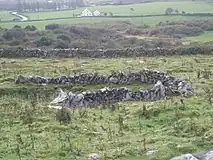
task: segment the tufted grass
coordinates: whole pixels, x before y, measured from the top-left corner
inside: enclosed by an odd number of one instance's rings
[[[48,160],[85,160],[87,155],[94,152],[101,154],[103,159],[109,160],[113,159],[118,160],[165,160],[179,154],[199,151],[208,148],[212,144],[213,108],[207,99],[209,98],[203,90],[205,88],[212,88],[213,83],[212,78],[208,79],[197,79],[197,71],[206,69],[212,72],[213,58],[210,54],[209,56],[185,56],[163,57],[151,57],[108,59],[104,58],[96,59],[83,58],[79,59],[38,59],[34,58],[24,59],[0,59],[0,126],[1,130],[0,135],[0,159],[7,160],[16,160],[20,158],[23,160],[43,159]],[[113,111],[109,108],[105,109],[101,107],[71,111],[71,123],[67,125],[61,125],[55,119],[55,111],[51,110],[46,107],[52,99],[54,95],[54,90],[59,86],[14,85],[13,78],[19,74],[36,74],[48,76],[67,74],[72,74],[75,72],[90,72],[94,71],[105,74],[117,70],[135,71],[146,67],[147,68],[170,72],[191,82],[196,94],[189,98],[183,98],[183,105],[178,97],[171,98],[154,102],[124,102],[115,104],[117,110]],[[77,85],[69,88],[80,91],[91,88],[95,89],[104,86],[83,86]],[[152,156],[146,156],[144,152],[144,147],[147,149],[155,147],[160,150]],[[137,88],[146,86],[132,85],[130,87]],[[79,115],[85,111],[84,117]],[[142,111],[146,105],[146,112]],[[119,122],[119,115],[123,119]]]

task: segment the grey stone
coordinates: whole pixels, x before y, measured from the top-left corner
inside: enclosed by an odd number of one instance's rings
[[[53,57],[67,58],[74,57],[133,57],[137,56],[139,57],[144,56],[167,55],[167,56],[172,55],[189,55],[194,54],[192,55],[201,54],[208,54],[213,51],[213,47],[209,44],[204,44],[202,45],[198,45],[182,46],[178,47],[160,48],[146,48],[142,47],[134,48],[120,49],[116,49],[100,50],[98,49],[94,50],[74,48],[68,49],[52,49],[48,50],[40,49],[14,48],[12,48],[0,49],[0,56],[3,57],[9,58],[24,57],[40,57],[44,58]]]
[[[147,156],[153,155],[154,153],[158,152],[158,149],[154,148],[153,149],[149,149],[146,153]]]
[[[188,154],[184,154],[180,156],[176,157],[175,157],[169,160],[213,160],[213,149],[209,149],[198,153]]]
[[[169,160],[200,160],[196,158],[191,154],[185,154],[177,157],[175,157]]]
[[[91,153],[93,154],[89,154],[88,159],[89,160],[100,160],[100,156],[96,153]]]

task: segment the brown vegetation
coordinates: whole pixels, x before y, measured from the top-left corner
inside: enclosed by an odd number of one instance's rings
[[[107,25],[103,28],[99,28],[91,26],[66,26],[55,24],[51,24],[46,26],[44,31],[39,31],[33,26],[27,26],[26,28],[22,28],[16,25],[14,28],[6,30],[0,30],[0,39],[2,43],[0,47],[4,48],[7,47],[16,47],[39,48],[45,49],[58,48],[72,48],[95,49],[99,48],[102,49],[115,49],[131,47],[144,47],[148,48],[159,47],[165,47],[176,46],[182,44],[179,42],[172,42],[161,40],[154,39],[149,41],[143,39],[139,39],[135,37],[129,37],[126,35],[144,35],[146,26],[141,27],[137,27],[127,22],[115,22],[117,23]]]

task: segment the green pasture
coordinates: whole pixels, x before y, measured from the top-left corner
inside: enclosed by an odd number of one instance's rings
[[[14,16],[9,13],[9,11],[0,11],[0,20],[3,20],[1,21],[6,20],[11,20],[15,18],[18,18]],[[1,23],[1,22],[0,21],[0,23]]]
[[[205,2],[199,1],[183,1],[181,2],[160,2],[146,3],[127,5],[117,5],[101,6],[87,7],[92,11],[98,10],[101,12],[108,12],[106,13],[112,12],[114,16],[120,16],[124,15],[131,16],[136,15],[157,14],[164,14],[166,9],[166,8],[170,7],[174,9],[174,10],[178,9],[180,12],[184,11],[187,13],[194,13],[192,12],[201,13],[212,13],[213,11],[213,6]],[[29,13],[25,13],[23,14],[29,17],[29,19],[38,19],[55,18],[68,17],[72,17],[74,13],[75,14],[79,14],[86,8],[78,8],[80,9],[62,11],[42,12]],[[133,10],[130,9],[133,8]]]
[[[167,160],[174,156],[186,153],[197,152],[209,148],[213,143],[212,138],[213,132],[212,128],[213,122],[213,110],[211,98],[204,90],[209,88],[211,94],[213,85],[212,76],[208,79],[197,77],[197,70],[205,70],[213,72],[213,56],[198,56],[151,57],[125,58],[113,59],[105,58],[96,59],[92,58],[54,59],[39,59],[35,58],[19,59],[14,59],[0,58],[0,125],[1,129],[0,136],[0,158],[3,160],[32,160],[36,159],[49,160],[86,160],[89,153],[96,153],[100,154],[103,160]],[[83,108],[70,111],[71,121],[69,124],[60,124],[56,119],[55,111],[46,107],[53,98],[56,91],[60,86],[14,85],[14,80],[19,74],[30,75],[41,75],[48,76],[73,74],[75,72],[96,72],[106,74],[113,71],[135,71],[144,68],[156,69],[160,71],[167,71],[174,75],[187,80],[192,86],[195,92],[193,96],[188,98],[173,97],[153,102],[133,101],[135,102],[123,102],[115,104],[115,110],[111,110],[111,106],[103,106],[91,108]],[[101,88],[108,85],[73,85],[71,86],[64,86],[73,91],[82,91]],[[155,148],[159,151],[149,157],[145,154],[150,148]],[[135,89],[143,88],[145,86],[137,84],[125,86]],[[115,85],[112,87],[120,87]]]
[[[0,27],[5,28],[11,28],[15,26],[13,25],[19,25],[23,27],[27,26],[28,25],[34,25],[39,29],[44,29],[46,25],[56,23],[54,24],[81,25],[93,24],[99,26],[103,26],[109,22],[122,21],[128,21],[134,24],[138,25],[142,25],[144,24],[153,26],[154,25],[158,24],[159,22],[168,20],[169,21],[190,20],[209,20],[213,19],[213,17],[208,17],[182,16],[163,16],[161,17],[156,17],[130,18],[76,18],[57,20],[40,21],[26,22],[14,22],[4,23],[0,23]]]

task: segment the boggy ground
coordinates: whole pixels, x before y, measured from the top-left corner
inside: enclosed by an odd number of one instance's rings
[[[209,147],[212,143],[213,130],[212,129],[213,122],[212,93],[212,77],[206,73],[202,79],[203,75],[202,73],[198,79],[198,70],[205,70],[213,72],[213,60],[212,56],[176,56],[172,57],[152,57],[109,59],[89,59],[85,58],[63,59],[58,60],[54,59],[0,59],[0,88],[1,92],[0,96],[0,158],[4,160],[15,160],[19,159],[26,160],[42,159],[49,160],[65,160],[70,159],[85,160],[88,154],[95,152],[101,155],[103,159],[109,160],[111,159],[134,160],[142,159],[147,160],[165,160],[184,153],[200,151]],[[70,111],[71,117],[70,123],[66,124],[60,124],[56,119],[55,110],[48,109],[47,106],[53,98],[57,88],[62,86],[15,85],[13,80],[19,74],[57,75],[68,74],[72,74],[76,72],[90,72],[94,71],[105,74],[112,71],[139,70],[145,67],[162,71],[167,71],[174,75],[184,78],[191,83],[195,92],[193,96],[189,98],[176,97],[164,100],[153,102],[128,102],[115,104],[115,108],[111,106],[104,106]],[[101,88],[105,86],[78,86],[65,86],[64,89],[79,91]],[[145,155],[147,149],[155,148],[160,151],[150,156]],[[129,87],[133,89],[150,86],[131,85]],[[109,87],[120,87],[115,85]]]

